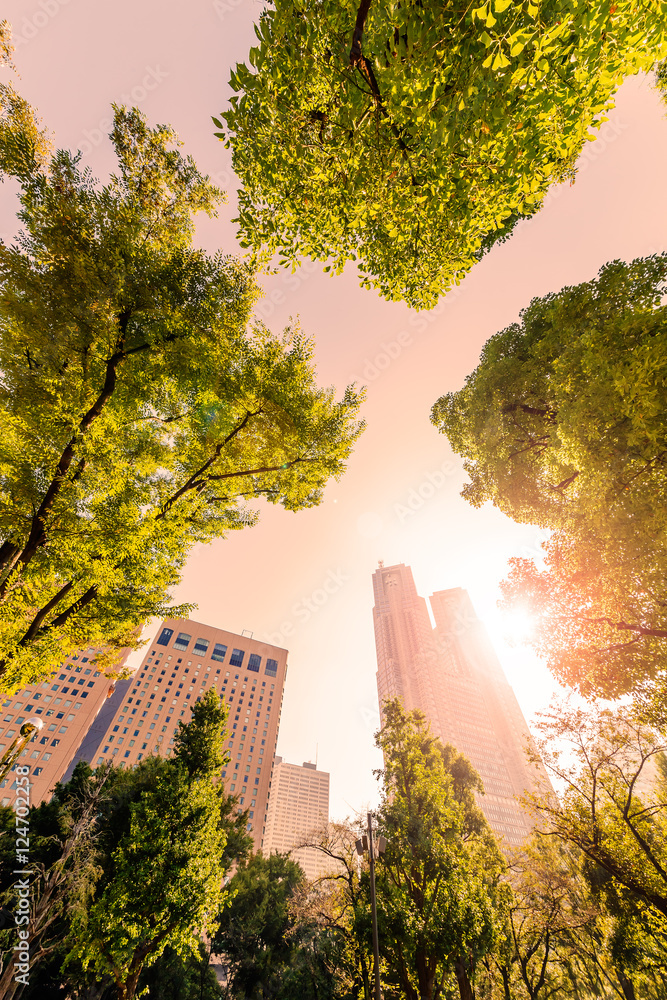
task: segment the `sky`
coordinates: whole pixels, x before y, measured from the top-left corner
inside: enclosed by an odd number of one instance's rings
[[[331,775],[331,816],[339,819],[378,801],[373,769],[382,765],[372,738],[378,724],[371,576],[379,561],[411,565],[420,595],[451,587],[465,587],[484,622],[528,721],[548,704],[556,686],[543,664],[524,648],[509,645],[497,607],[498,585],[512,556],[537,556],[543,533],[534,527],[514,524],[493,507],[473,509],[459,495],[465,479],[460,460],[429,421],[430,408],[440,395],[460,388],[488,338],[517,319],[531,299],[592,278],[607,261],[644,256],[664,249],[667,209],[664,191],[667,133],[664,108],[648,77],[626,81],[610,118],[581,156],[576,182],[553,189],[538,216],[519,226],[508,243],[495,247],[433,311],[417,313],[359,288],[353,270],[331,278],[309,261],[297,272],[266,276],[256,314],[276,331],[294,320],[314,339],[319,383],[342,389],[352,381],[368,386],[363,415],[368,425],[340,481],[329,483],[321,506],[297,513],[266,506],[259,524],[192,552],[174,599],[199,605],[192,619],[233,631],[251,630],[254,636],[288,648],[290,659],[277,752],[291,762],[314,761]],[[230,193],[217,219],[198,222],[197,241],[208,251],[241,252],[235,240],[235,183],[229,153],[215,137],[211,118],[227,106],[229,69],[246,57],[263,4],[252,0],[192,0],[186,5],[167,0],[6,0],[2,13],[14,27],[16,75],[2,72],[37,109],[58,147],[83,150],[83,161],[103,181],[115,165],[108,136],[112,102],[138,106],[152,123],[171,123],[199,167]],[[0,190],[0,236],[7,241],[17,231],[15,186],[6,182]]]

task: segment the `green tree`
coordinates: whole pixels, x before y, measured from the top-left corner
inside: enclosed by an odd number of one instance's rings
[[[542,734],[537,743],[542,761],[564,790],[560,803],[536,802],[536,807],[545,819],[547,833],[580,852],[594,868],[600,869],[614,890],[626,894],[647,909],[662,928],[663,935],[667,929],[667,802],[656,779],[655,760],[665,753],[667,742],[664,735],[644,723],[630,707],[611,709],[575,709],[565,704],[557,704],[549,713],[543,713],[539,728]]]
[[[662,302],[667,276],[667,253],[627,263],[616,261],[605,266],[595,280],[532,301],[517,322],[490,339],[484,347],[480,363],[460,391],[443,396],[434,406],[432,419],[463,457],[470,481],[462,493],[476,507],[489,500],[515,520],[539,525],[554,532],[545,548],[545,566],[539,570],[531,560],[515,560],[504,594],[512,605],[522,601],[535,620],[534,643],[560,679],[585,691],[613,697],[660,673],[667,644],[667,612],[662,596],[667,584],[667,536],[663,527],[667,496],[667,308]]]
[[[168,948],[156,963],[142,973],[139,985],[140,989],[147,989],[146,1000],[222,1000],[223,994],[222,988],[218,985],[214,972],[210,966],[210,952],[201,942],[197,953],[181,957]]]
[[[338,401],[333,390],[316,387],[311,344],[295,327],[277,338],[257,324],[248,331],[250,309],[256,293],[250,268],[229,257],[207,255],[192,245],[194,212],[214,213],[222,195],[176,147],[176,134],[164,125],[151,130],[138,112],[116,108],[111,139],[118,158],[119,171],[102,187],[78,167],[78,158],[60,150],[43,171],[22,125],[11,118],[9,132],[20,137],[9,166],[21,185],[23,232],[12,247],[0,246],[0,638],[0,683],[6,692],[44,676],[65,654],[86,646],[120,646],[134,641],[133,629],[152,615],[180,614],[188,609],[170,607],[169,593],[192,546],[254,522],[256,516],[239,505],[258,496],[294,511],[319,503],[326,480],[340,475],[361,426],[355,419],[362,397],[350,387]]]
[[[59,970],[64,957],[63,940],[73,916],[87,907],[101,873],[97,844],[99,830],[97,820],[103,800],[108,793],[110,769],[101,769],[93,776],[87,763],[78,764],[68,785],[57,784],[52,799],[31,810],[28,818],[22,820],[10,809],[3,810],[0,819],[0,896],[4,905],[14,914],[18,913],[19,889],[26,876],[17,876],[16,851],[17,835],[29,843],[29,872],[28,922],[19,926],[26,932],[31,958],[29,985],[43,996],[45,992],[43,973],[55,965]],[[12,918],[10,926],[0,932],[0,996],[8,1000],[22,992],[22,984],[16,977],[14,948],[17,942],[17,929]]]
[[[665,20],[654,5],[628,0],[505,0],[395,3],[391,0],[326,0],[306,6],[293,0],[273,0],[255,29],[260,43],[232,75],[232,106],[215,121],[219,137],[233,146],[233,166],[241,181],[239,223],[244,244],[276,253],[293,266],[306,255],[339,272],[347,261],[355,261],[363,284],[418,308],[433,306],[438,297],[463,276],[493,243],[507,236],[518,219],[536,213],[549,186],[573,175],[576,157],[613,102],[612,95],[627,75],[649,70],[666,52]]]
[[[284,981],[296,958],[298,949],[290,933],[294,925],[289,906],[292,895],[304,881],[304,874],[298,864],[285,855],[273,854],[266,858],[258,852],[237,870],[229,886],[230,902],[222,909],[213,941],[213,951],[222,957],[227,967],[227,996],[244,1000],[268,1000],[284,995]]]
[[[169,948],[177,955],[198,954],[200,932],[207,932],[227,892],[222,886],[225,869],[222,859],[226,836],[220,821],[220,798],[214,782],[225,758],[223,746],[226,709],[211,690],[193,709],[193,719],[187,728],[181,725],[173,756],[160,764],[154,786],[130,805],[129,828],[111,855],[111,864],[89,907],[74,918],[70,934],[69,961],[76,961],[98,981],[108,975],[115,985],[119,1000],[132,1000],[143,968],[151,965]],[[192,754],[193,744],[198,742],[208,752]]]
[[[406,713],[396,699],[384,705],[385,723],[376,740],[384,755],[383,794],[378,816],[379,830],[387,837],[387,850],[378,865],[377,887],[381,953],[384,961],[384,980],[408,1000],[437,1000],[447,994],[453,980],[458,983],[461,1000],[472,1000],[476,965],[493,948],[501,902],[498,884],[505,864],[474,796],[483,791],[481,780],[464,756],[431,736],[423,715],[417,711]]]

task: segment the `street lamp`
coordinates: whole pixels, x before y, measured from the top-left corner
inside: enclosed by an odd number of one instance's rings
[[[0,781],[4,780],[6,776],[18,759],[24,749],[30,742],[34,734],[40,731],[43,727],[44,723],[40,718],[33,717],[26,720],[20,727],[19,733],[5,751],[0,759]]]
[[[379,965],[379,949],[375,879],[375,853],[373,839],[372,819],[370,811],[367,815],[368,833],[363,835],[355,844],[358,856],[362,856],[364,851],[368,850],[370,863],[370,879],[374,960],[375,992],[375,1000],[381,1000]],[[383,855],[386,848],[386,839],[380,835],[377,844],[378,855]]]

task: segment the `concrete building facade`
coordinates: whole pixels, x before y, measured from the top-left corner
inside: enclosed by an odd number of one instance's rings
[[[444,742],[452,744],[469,759],[482,778],[485,793],[478,802],[495,834],[510,846],[518,846],[529,836],[534,824],[529,813],[519,804],[518,797],[527,793],[554,794],[543,765],[528,763],[526,748],[535,748],[526,721],[486,633],[465,590],[458,588],[436,592],[429,599],[436,627],[432,627],[425,599],[418,595],[410,568],[402,564],[386,567],[381,562],[373,577],[375,604],[373,612],[378,669],[377,681],[380,710],[387,699],[399,698],[407,710],[420,709],[430,722],[432,732]]]
[[[132,766],[150,754],[169,755],[173,748],[178,724],[190,722],[192,705],[212,688],[229,706],[227,749],[231,758],[221,773],[228,791],[238,796],[241,807],[249,810],[248,830],[252,835],[256,850],[264,845],[269,797],[287,665],[287,650],[254,639],[248,634],[239,635],[190,620],[170,619],[163,622],[118,706],[93,754],[91,762],[94,767],[111,760],[115,765]]]
[[[326,833],[329,820],[329,796],[330,776],[328,772],[318,770],[315,764],[308,762],[298,765],[289,763],[276,756],[271,797],[269,803],[264,854],[289,852],[291,857],[301,865],[308,879],[314,879],[326,872],[331,866],[327,858],[316,849],[301,846],[304,842]]]
[[[30,800],[34,806],[49,798],[55,785],[66,772],[99,713],[103,711],[107,699],[113,695],[116,682],[105,673],[98,671],[95,666],[95,657],[102,651],[90,649],[81,654],[69,656],[49,679],[27,687],[3,702],[0,717],[0,755],[4,752],[26,718],[34,716],[43,719],[43,729],[35,735],[21,755],[20,764],[29,766]],[[2,805],[12,805],[16,783],[9,777],[1,783]],[[113,671],[121,671],[130,651],[123,650]]]

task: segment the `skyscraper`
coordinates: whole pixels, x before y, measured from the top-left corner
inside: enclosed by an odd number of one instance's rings
[[[526,793],[552,794],[551,784],[542,765],[529,763],[524,749],[533,742],[522,712],[483,627],[465,591],[459,588],[435,592],[430,601],[436,628],[432,627],[425,599],[418,596],[410,568],[402,564],[386,567],[381,563],[373,576],[375,604],[373,612],[378,669],[377,680],[380,709],[386,700],[398,697],[407,710],[420,709],[430,722],[432,732],[444,742],[452,744],[469,759],[482,778],[486,794],[478,801],[493,831],[509,845],[521,844],[532,830],[532,819],[516,799]]]
[[[44,725],[22,753],[20,764],[29,766],[30,796],[31,804],[36,805],[49,798],[54,785],[61,779],[105,704],[114,691],[115,681],[96,669],[95,657],[101,650],[89,649],[80,654],[69,656],[52,676],[43,682],[28,686],[3,702],[0,718],[0,755],[28,716],[42,717]],[[9,777],[2,782],[2,805],[10,805],[13,798],[12,791],[16,786],[15,779]],[[119,659],[113,670],[121,671],[131,650],[119,651]]]
[[[109,760],[130,767],[153,752],[165,757],[172,751],[179,722],[190,722],[190,707],[212,687],[229,705],[227,748],[231,757],[222,774],[227,789],[239,797],[240,805],[249,810],[248,828],[258,850],[264,841],[268,803],[287,666],[287,650],[251,638],[250,634],[239,635],[189,620],[166,620],[149,646],[142,662],[99,743],[92,765],[97,766]]]
[[[289,763],[276,756],[267,821],[267,831],[264,842],[264,853],[289,852],[291,857],[300,864],[309,879],[314,879],[331,868],[331,863],[322,853],[313,848],[299,846],[314,836],[326,832],[329,818],[329,773],[318,770],[315,764],[304,762],[302,766]]]

